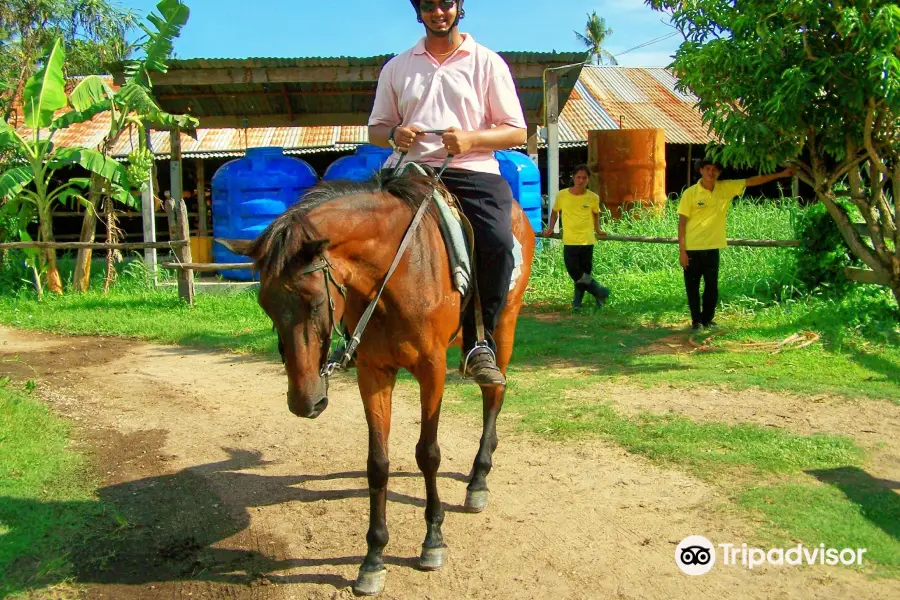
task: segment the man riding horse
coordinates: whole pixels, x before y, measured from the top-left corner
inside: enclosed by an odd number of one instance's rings
[[[369,141],[375,145],[394,148],[394,153],[386,165],[395,165],[402,159],[434,167],[446,166],[441,181],[457,198],[474,231],[476,281],[481,306],[485,339],[476,339],[475,303],[469,302],[463,318],[463,352],[466,375],[482,386],[503,386],[507,382],[497,363],[493,334],[507,295],[514,266],[511,215],[514,198],[493,153],[526,143],[526,123],[509,68],[501,57],[458,30],[459,21],[464,17],[463,0],[410,0],[426,35],[414,47],[390,60],[380,74],[373,110],[368,123]]]

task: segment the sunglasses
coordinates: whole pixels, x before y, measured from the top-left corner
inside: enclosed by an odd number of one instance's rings
[[[441,0],[437,1],[431,0],[424,0],[419,5],[421,14],[434,11],[439,7],[444,11],[448,11],[456,5],[456,0]]]

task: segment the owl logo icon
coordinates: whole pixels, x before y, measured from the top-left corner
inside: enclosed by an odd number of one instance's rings
[[[713,545],[709,540],[702,536],[692,535],[684,539],[677,547],[675,553],[675,562],[682,572],[689,575],[702,575],[708,573],[712,568],[715,563],[715,550]]]

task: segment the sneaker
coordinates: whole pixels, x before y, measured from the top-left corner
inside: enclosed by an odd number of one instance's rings
[[[714,321],[709,321],[708,323],[704,324],[704,328],[707,329],[716,329],[718,328],[718,324]]]
[[[701,328],[701,324],[697,322],[693,322],[691,326],[691,330],[694,331],[699,331]]]
[[[506,378],[497,366],[494,354],[487,346],[477,346],[469,353],[467,362],[466,375],[473,378],[476,383],[481,386],[506,386]]]

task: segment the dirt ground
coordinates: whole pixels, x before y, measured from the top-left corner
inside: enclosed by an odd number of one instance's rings
[[[0,328],[0,373],[38,381],[38,392],[55,410],[75,420],[78,449],[91,453],[104,480],[98,496],[116,505],[130,524],[118,538],[74,561],[87,598],[141,598],[316,599],[352,597],[351,587],[364,552],[369,506],[365,479],[366,427],[354,380],[346,375],[332,385],[329,408],[314,422],[293,417],[287,409],[282,365],[239,356],[107,338],[59,337]],[[900,598],[900,583],[837,567],[715,567],[707,576],[683,576],[674,563],[675,546],[689,534],[703,535],[717,543],[751,541],[755,524],[708,508],[726,501],[717,490],[681,472],[660,468],[613,445],[597,442],[559,444],[513,433],[500,415],[500,443],[489,480],[491,505],[481,514],[462,513],[466,477],[478,444],[481,423],[469,417],[444,414],[439,434],[443,458],[439,486],[447,511],[443,532],[450,551],[447,567],[433,574],[415,568],[424,533],[424,487],[414,459],[419,413],[415,396],[395,394],[388,517],[391,540],[385,552],[389,573],[383,598],[552,598],[868,598]],[[877,476],[900,481],[900,423],[896,406],[878,402],[849,403],[822,398],[814,412],[796,400],[771,394],[706,392],[704,403],[678,389],[645,390],[607,387],[596,392],[629,410],[678,411],[693,417],[753,421],[795,430],[849,433],[876,451]]]

